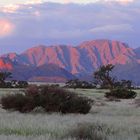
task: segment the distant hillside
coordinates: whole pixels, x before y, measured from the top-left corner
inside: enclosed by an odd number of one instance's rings
[[[117,75],[118,78],[121,79],[126,79],[131,80],[135,83],[133,84],[140,85],[140,64],[136,63],[129,63],[131,64],[121,65],[116,66],[115,71],[114,69],[114,74]]]

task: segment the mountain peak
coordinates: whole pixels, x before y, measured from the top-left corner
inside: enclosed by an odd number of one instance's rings
[[[39,50],[37,51],[43,50],[48,47],[44,45],[39,45],[35,46],[31,48],[28,49],[21,54],[27,53],[31,52],[30,53],[34,51]]]
[[[125,43],[120,41],[115,40],[101,39],[96,39],[98,40],[94,40],[86,41],[83,42],[78,46],[83,47],[89,46],[93,47],[98,45],[98,47],[100,47],[105,44],[116,44],[116,48],[118,45],[122,45],[126,47],[129,47],[128,44]]]

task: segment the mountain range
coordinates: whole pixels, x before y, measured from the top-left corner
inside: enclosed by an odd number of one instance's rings
[[[97,69],[102,65],[110,64],[114,64],[116,66],[113,72],[119,78],[128,79],[133,80],[136,84],[140,84],[140,73],[139,75],[140,67],[140,48],[135,49],[131,48],[128,44],[113,40],[92,40],[90,41],[86,41],[76,46],[62,45],[55,45],[49,46],[39,45],[35,47],[31,48],[20,54],[15,53],[11,53],[5,54],[0,56],[0,70],[3,71],[7,70],[12,72],[14,79],[22,80],[35,81],[60,82],[64,82],[69,79],[79,78],[82,79],[91,80],[93,72]]]

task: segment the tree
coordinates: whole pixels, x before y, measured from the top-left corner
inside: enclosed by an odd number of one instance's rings
[[[94,71],[94,78],[95,78],[97,83],[101,85],[102,87],[106,86],[110,88],[111,89],[113,89],[115,80],[115,78],[110,75],[110,72],[113,70],[114,66],[115,65],[109,64],[108,65],[104,66],[106,65],[101,66],[95,73]]]
[[[70,80],[66,82],[66,87],[73,88],[75,89],[79,87],[80,83],[79,79],[73,79],[75,80]]]
[[[5,86],[5,81],[7,78],[11,78],[12,73],[10,72],[0,72],[0,87],[1,87]]]
[[[114,97],[116,98],[123,99],[127,99],[134,98],[138,95],[137,94],[136,92],[131,90],[132,86],[132,81],[128,80],[125,80],[117,81],[116,78],[112,77],[110,74],[112,71],[114,67],[114,65],[110,64],[109,64],[105,66],[101,66],[94,74],[94,76],[97,81],[101,86],[106,85],[107,85],[110,90],[110,91],[105,93],[105,97],[110,98]]]

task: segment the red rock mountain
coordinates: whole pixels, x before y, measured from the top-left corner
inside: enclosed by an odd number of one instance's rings
[[[45,73],[45,68],[51,64],[52,64],[58,67],[59,69],[64,70],[62,73],[62,71],[57,73],[56,77],[62,74],[65,70],[66,71],[70,74],[71,72],[73,75],[86,74],[91,74],[96,69],[100,66],[103,65],[110,63],[117,65],[126,65],[135,63],[139,64],[140,60],[140,55],[139,51],[135,50],[131,48],[126,44],[118,41],[104,40],[94,40],[90,41],[87,41],[75,47],[71,46],[63,45],[46,46],[40,45],[36,47],[29,49],[21,54],[10,53],[5,55],[0,56],[0,69],[3,70],[7,70],[16,71],[20,69],[20,71],[30,69],[34,69],[34,71],[39,71],[40,69],[44,69],[43,73]],[[36,73],[38,72],[34,72],[35,74],[31,76],[27,76],[28,78],[26,79],[33,79],[33,77],[36,77]],[[48,69],[46,69],[46,73],[48,73]],[[53,72],[57,69],[52,69]],[[54,76],[50,73],[51,77],[53,77]],[[43,78],[46,75],[42,75]],[[41,73],[39,76],[41,77]],[[71,77],[69,74],[69,78]],[[42,73],[42,71],[39,72]],[[27,74],[30,75],[32,74]]]

